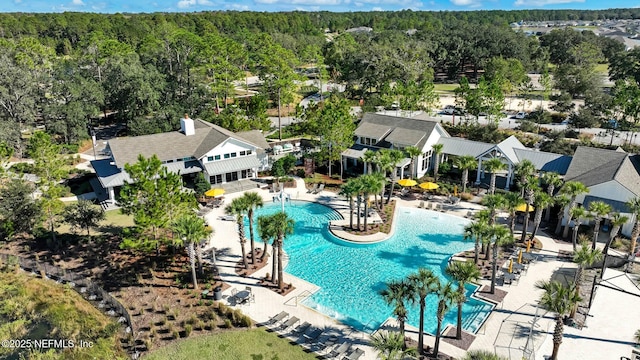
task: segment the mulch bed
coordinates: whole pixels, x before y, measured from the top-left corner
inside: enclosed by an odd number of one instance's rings
[[[476,297],[493,302],[494,303],[499,304],[504,299],[508,292],[500,289],[496,288],[494,294],[490,293],[490,285],[485,285],[475,293]]]
[[[236,263],[235,270],[236,274],[245,277],[250,277],[256,272],[267,266],[269,256],[267,255],[264,261],[261,260],[262,252],[262,248],[257,248],[255,258],[256,256],[256,262],[253,264],[251,264],[251,253],[247,254],[247,261],[249,268],[244,270],[244,264],[242,260],[240,260]],[[284,283],[284,289],[279,289],[276,282],[274,283],[263,278],[260,278],[258,284],[274,292],[283,296],[287,295],[296,289],[292,284]]]
[[[471,345],[476,338],[473,334],[463,331],[462,332],[462,337],[460,340],[456,339],[456,333],[457,327],[450,326],[442,336],[441,340],[464,350],[468,350]]]
[[[424,349],[425,350],[424,355],[417,357],[421,360],[426,359],[436,359],[433,354],[433,349],[429,346],[425,346]],[[437,357],[438,360],[455,360],[455,358],[448,355],[444,353],[440,350]],[[407,348],[416,348],[417,350],[418,342],[415,340],[411,339],[407,338],[406,343]],[[444,340],[444,337],[441,337],[441,341]]]

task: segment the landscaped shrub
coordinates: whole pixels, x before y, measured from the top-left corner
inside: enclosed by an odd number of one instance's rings
[[[228,306],[224,305],[226,304],[219,303],[217,307],[217,309],[218,315],[225,316],[227,312]]]
[[[189,337],[193,329],[192,325],[188,324],[184,326],[184,329],[185,337]]]
[[[248,328],[252,326],[252,321],[250,317],[245,315],[243,315],[240,321],[239,326]]]
[[[180,332],[178,330],[174,330],[172,333],[172,337],[175,339],[178,339],[180,336]]]
[[[225,319],[224,322],[224,327],[228,329],[232,328],[233,326],[232,321],[228,319]]]

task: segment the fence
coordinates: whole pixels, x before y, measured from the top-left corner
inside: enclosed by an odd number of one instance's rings
[[[125,332],[128,334],[133,334],[133,327],[130,315],[124,306],[116,299],[106,291],[83,275],[49,264],[31,259],[0,253],[0,264],[12,266],[19,265],[21,269],[69,285],[97,308],[110,316],[118,318],[118,322],[125,325]]]

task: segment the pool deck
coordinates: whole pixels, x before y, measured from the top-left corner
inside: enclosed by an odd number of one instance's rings
[[[530,265],[528,271],[513,285],[496,287],[509,293],[490,315],[478,332],[469,350],[480,349],[494,351],[500,355],[520,359],[522,355],[522,350],[527,345],[535,350],[535,359],[544,359],[544,355],[550,355],[552,348],[551,336],[554,324],[550,314],[536,318],[536,304],[542,292],[534,286],[536,281],[550,279],[553,273],[563,268],[574,269],[576,264],[559,259],[558,252],[562,250],[571,250],[571,243],[559,243],[539,232],[538,236],[544,249],[537,253],[538,260]],[[241,248],[238,240],[235,221],[224,221],[217,218],[225,213],[222,207],[213,210],[204,216],[214,231],[207,248],[215,246],[218,255],[216,259],[222,279],[232,287],[223,292],[223,302],[229,301],[233,287],[239,291],[249,286],[255,296],[255,302],[237,306],[259,324],[265,323],[278,312],[285,311],[305,322],[325,329],[325,334],[321,336],[319,342],[324,343],[333,335],[338,337],[338,343],[344,340],[365,351],[363,359],[377,359],[377,353],[368,344],[369,335],[351,328],[298,302],[318,290],[316,286],[285,272],[285,283],[292,283],[296,289],[284,297],[257,284],[272,269],[270,264],[250,276],[244,277],[235,274],[235,263],[240,260]],[[628,334],[628,341],[609,341],[605,345],[597,339],[611,339],[611,329],[600,329],[594,326],[580,330],[565,326],[565,337],[560,348],[560,356],[570,358],[570,354],[581,352],[581,359],[618,358],[622,356],[630,356],[632,337],[638,322],[619,322],[614,325],[624,334]],[[330,206],[342,214],[348,225],[349,217],[348,203],[334,193],[327,191],[316,194],[307,193],[303,180],[298,179],[296,189],[284,189],[295,200],[313,201]],[[461,202],[456,205],[444,206],[445,212],[453,215],[464,216],[481,208],[478,204]],[[462,357],[467,352],[441,340],[440,351],[454,357]],[[398,207],[419,207],[420,201],[395,198]],[[271,202],[274,194],[265,189],[255,189],[263,198],[266,203]],[[325,356],[334,346],[321,350],[319,346],[311,346],[311,350]],[[416,329],[409,327],[406,335],[417,340]],[[425,335],[425,345],[433,347],[434,337]],[[233,193],[225,196],[228,203],[243,193]],[[596,314],[594,306],[590,315],[600,319],[606,318],[607,314]],[[527,336],[534,318],[536,319],[534,336]],[[369,242],[382,240],[370,234]],[[480,285],[489,285],[489,280],[481,280]],[[343,231],[339,236],[354,236]],[[607,306],[601,306],[599,311],[607,311]],[[634,297],[635,305],[640,301]],[[298,338],[288,336],[291,341]]]

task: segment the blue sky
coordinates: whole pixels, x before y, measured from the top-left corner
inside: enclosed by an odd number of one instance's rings
[[[77,0],[0,0],[0,12],[53,12],[74,11],[112,13],[119,12],[187,12],[213,10],[287,11],[297,10],[308,11],[315,11],[322,10],[339,12],[352,11],[375,11],[408,9],[417,10],[455,10],[502,9],[506,10],[517,9],[592,9],[636,7],[640,5],[640,0],[619,0],[608,2],[600,0],[235,0]]]

